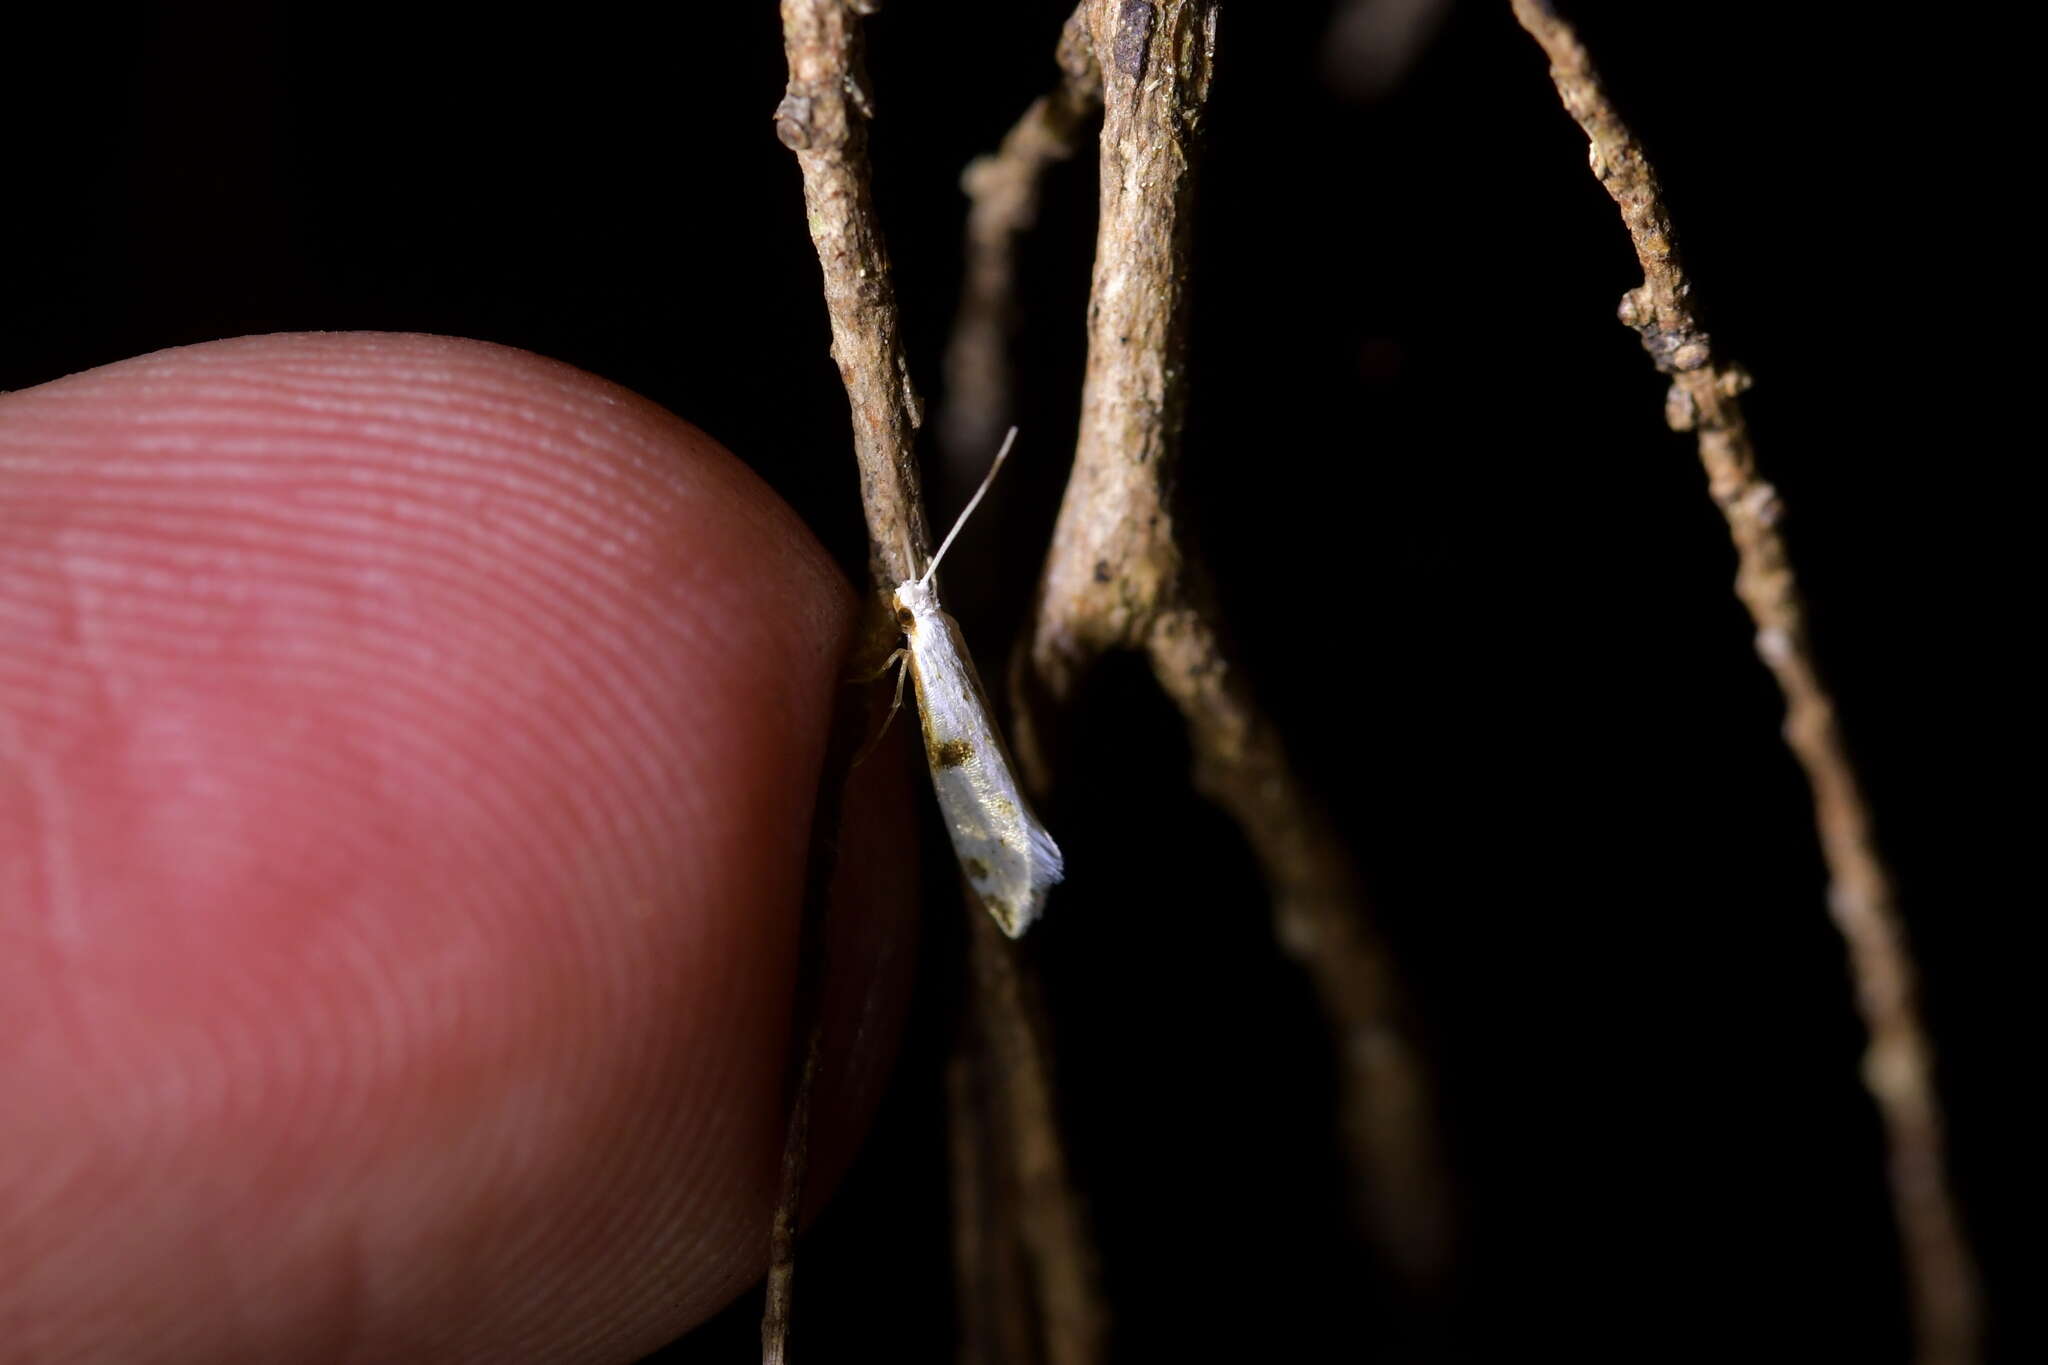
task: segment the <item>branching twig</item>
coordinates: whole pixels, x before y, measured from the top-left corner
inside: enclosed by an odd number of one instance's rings
[[[1979,1299],[1974,1265],[1946,1183],[1940,1109],[1931,1078],[1930,1051],[1915,996],[1915,974],[1888,874],[1877,853],[1868,809],[1836,720],[1834,704],[1816,672],[1803,603],[1778,526],[1783,508],[1773,487],[1761,478],[1737,395],[1749,385],[1746,373],[1716,357],[1691,302],[1691,286],[1675,255],[1673,229],[1656,179],[1638,142],[1613,109],[1575,32],[1543,0],[1512,0],[1516,17],[1547,53],[1553,81],[1566,108],[1590,137],[1592,168],[1621,211],[1646,279],[1621,301],[1621,321],[1637,330],[1659,370],[1673,376],[1666,414],[1674,429],[1695,431],[1711,494],[1726,517],[1738,555],[1737,591],[1757,627],[1756,648],[1778,681],[1786,703],[1785,739],[1809,778],[1823,854],[1830,874],[1829,908],[1848,947],[1858,1004],[1870,1037],[1862,1074],[1884,1121],[1890,1152],[1892,1196],[1903,1241],[1922,1365],[1965,1365],[1980,1354]]]
[[[1074,155],[1084,126],[1101,108],[1100,75],[1085,25],[1085,2],[1066,21],[1056,54],[1064,78],[1058,88],[1034,101],[993,153],[975,159],[963,173],[962,185],[969,199],[962,298],[945,361],[946,396],[938,427],[943,452],[956,466],[979,473],[1011,421],[1012,397],[1007,350],[1014,322],[1017,241],[1036,219],[1040,180],[1049,167]]]
[[[1272,889],[1277,939],[1304,967],[1339,1038],[1345,1118],[1364,1212],[1390,1261],[1419,1290],[1438,1279],[1447,1256],[1446,1194],[1421,1066],[1404,1026],[1391,972],[1363,917],[1362,898],[1348,856],[1286,760],[1280,741],[1226,655],[1207,583],[1185,559],[1169,493],[1177,466],[1186,398],[1184,346],[1194,153],[1211,77],[1218,5],[1212,0],[1090,0],[1086,18],[1104,78],[1100,221],[1089,317],[1089,348],[1076,457],[1045,569],[1034,629],[1017,662],[1017,752],[1036,783],[1047,777],[1043,727],[1069,704],[1086,672],[1110,649],[1141,650],[1188,722],[1201,786],[1242,826]]]

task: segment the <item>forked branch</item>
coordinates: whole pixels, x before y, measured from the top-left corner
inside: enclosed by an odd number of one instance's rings
[[[1088,357],[1074,465],[1043,574],[1037,613],[1015,671],[1018,752],[1034,784],[1047,779],[1045,731],[1071,703],[1081,681],[1107,651],[1141,651],[1189,725],[1199,783],[1244,830],[1271,887],[1276,937],[1309,976],[1340,1043],[1342,1102],[1361,1206],[1385,1256],[1415,1290],[1439,1278],[1448,1255],[1447,1196],[1426,1086],[1384,952],[1370,932],[1354,867],[1228,656],[1208,583],[1187,558],[1172,498],[1187,398],[1188,267],[1196,153],[1213,70],[1219,5],[1211,0],[1092,0],[1082,8],[1103,81],[1099,227],[1089,315]]]
[[[1869,1037],[1862,1075],[1883,1119],[1889,1147],[1892,1200],[1902,1237],[1921,1365],[1967,1365],[1980,1355],[1979,1294],[1974,1266],[1947,1184],[1940,1105],[1934,1089],[1930,1049],[1916,999],[1915,973],[1890,878],[1876,850],[1870,812],[1812,654],[1806,610],[1779,527],[1784,510],[1775,489],[1761,477],[1738,396],[1750,383],[1744,371],[1717,356],[1697,316],[1660,187],[1639,143],[1609,102],[1585,49],[1571,28],[1543,0],[1512,0],[1515,16],[1544,49],[1561,102],[1590,138],[1593,171],[1620,209],[1643,271],[1644,284],[1623,297],[1619,318],[1638,332],[1658,369],[1673,377],[1665,412],[1672,428],[1695,430],[1712,497],[1726,518],[1738,556],[1736,590],[1756,625],[1756,648],[1778,682],[1786,704],[1785,738],[1810,782],[1821,848],[1830,874],[1829,909],[1847,944],[1858,1004]]]

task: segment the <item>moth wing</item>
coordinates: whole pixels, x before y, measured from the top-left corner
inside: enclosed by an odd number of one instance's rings
[[[1047,887],[1062,880],[1064,875],[1063,854],[1047,830],[1027,811],[1027,830],[1029,839],[1033,880]]]
[[[1007,934],[1017,937],[1039,916],[1048,888],[1063,876],[1063,855],[1027,803],[955,623],[941,611],[920,620],[912,641],[912,666],[929,765],[942,813],[968,882]]]

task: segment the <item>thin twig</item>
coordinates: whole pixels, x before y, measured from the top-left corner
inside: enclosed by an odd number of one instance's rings
[[[1743,370],[1718,358],[1698,320],[1661,190],[1638,141],[1614,111],[1575,32],[1542,0],[1512,0],[1516,18],[1544,49],[1561,102],[1590,138],[1593,171],[1619,206],[1644,273],[1644,284],[1623,297],[1620,320],[1639,332],[1658,369],[1673,377],[1665,414],[1673,428],[1695,430],[1712,497],[1725,515],[1738,555],[1736,590],[1756,625],[1756,648],[1778,681],[1786,703],[1785,739],[1809,779],[1821,847],[1830,875],[1829,910],[1847,945],[1859,1008],[1869,1036],[1862,1072],[1887,1130],[1893,1205],[1902,1238],[1921,1365],[1966,1365],[1981,1354],[1979,1293],[1974,1263],[1946,1181],[1941,1111],[1932,1080],[1931,1052],[1917,1003],[1914,968],[1890,878],[1877,852],[1869,810],[1836,719],[1834,703],[1816,673],[1806,611],[1778,525],[1784,510],[1775,489],[1762,478],[1737,396],[1750,382]]]
[[[1258,860],[1270,891],[1275,938],[1307,974],[1339,1048],[1340,1116],[1356,1179],[1355,1201],[1382,1257],[1422,1305],[1442,1289],[1453,1251],[1449,1188],[1426,1071],[1389,954],[1366,917],[1357,872],[1337,832],[1290,768],[1279,734],[1253,703],[1241,673],[1232,668],[1216,632],[1212,599],[1198,581],[1188,586],[1189,602],[1160,614],[1145,643],[1156,678],[1189,723],[1197,786],[1237,822]]]
[[[762,1326],[762,1365],[785,1365],[793,1322],[794,1247],[800,1223],[809,1156],[810,1118],[821,1049],[820,1024],[815,1011],[807,1024],[799,1024],[802,1040],[799,1064],[790,1082],[777,1203],[771,1227],[770,1252]]]
[[[970,979],[979,1035],[990,1070],[993,1121],[1003,1129],[999,1146],[1010,1155],[1007,1209],[1001,1210],[1025,1254],[1035,1296],[1042,1358],[1050,1365],[1093,1365],[1107,1358],[1109,1314],[1099,1286],[1091,1230],[1067,1163],[1058,1123],[1046,1014],[1036,979],[991,917],[976,910],[970,929]]]
[[[1064,1155],[1051,1079],[1049,1030],[1033,969],[984,917],[970,909],[970,1014],[950,1070],[956,1276],[960,1289],[960,1353],[965,1365],[1093,1365],[1107,1350],[1108,1312],[1099,1286],[1092,1234]],[[1017,243],[1036,218],[1039,182],[1050,166],[1073,155],[1081,129],[1100,110],[1100,74],[1085,23],[1085,2],[1064,24],[1055,56],[1063,77],[1056,90],[1035,100],[993,153],[968,165],[961,182],[970,199],[962,299],[947,354],[946,403],[938,425],[951,470],[978,477],[1011,415],[1014,398],[1008,353],[1015,313]]]
[[[912,442],[922,413],[909,376],[884,242],[874,214],[865,149],[865,121],[871,114],[856,16],[842,0],[784,0],[781,12],[790,80],[775,114],[776,136],[797,154],[803,178],[808,221],[820,262],[833,339],[832,349],[849,396],[865,517],[869,530],[871,591],[868,636],[876,643],[889,632],[878,594],[919,573],[930,548]],[[778,1202],[770,1234],[770,1263],[762,1331],[763,1365],[784,1365],[791,1328],[795,1238],[799,1229],[808,1159],[810,1114],[821,1048],[822,922],[832,860],[817,855],[835,844],[844,782],[867,717],[865,707],[838,705],[812,833],[813,872],[799,944],[800,965],[794,1024],[799,1050],[790,1089]]]
[[[922,574],[931,546],[913,448],[922,409],[910,381],[888,258],[872,200],[865,127],[874,110],[861,59],[858,15],[873,12],[876,0],[783,0],[781,10],[790,80],[775,118],[778,138],[796,153],[802,171],[809,227],[820,262],[836,360],[850,400],[870,550],[871,600],[878,608],[895,585]],[[980,1006],[990,1055],[998,1060],[981,1079],[1004,1096],[1002,1114],[1019,1166],[1017,1185],[1045,1197],[1049,1182],[1060,1187],[1050,1203],[1076,1210],[1052,1110],[1044,1035],[1027,1027],[1014,961],[1004,954],[997,968],[979,967],[976,975],[1008,988],[993,1005]],[[1005,1242],[1024,1251],[1038,1287],[1039,1332],[1056,1365],[1089,1365],[1100,1358],[1099,1301],[1091,1295],[1093,1257],[1085,1226],[1077,1216],[1054,1222],[1010,1199]],[[871,643],[894,636],[887,612],[872,611]],[[995,926],[972,905],[976,933]],[[1089,1344],[1086,1354],[1058,1347],[1066,1342]],[[787,1282],[778,1310],[787,1328]],[[1010,1181],[997,1181],[985,1193],[1010,1187]],[[764,1356],[770,1328],[764,1320]]]
[[[832,352],[849,396],[874,583],[884,593],[922,572],[930,543],[913,443],[923,409],[911,382],[887,252],[872,200],[865,127],[874,109],[861,53],[859,14],[873,11],[875,0],[782,0],[781,12],[790,82],[775,115],[777,137],[796,154],[802,172],[809,229],[820,261],[832,336]]]
[[[825,926],[836,869],[845,790],[854,756],[870,726],[870,708],[853,689],[843,689],[836,703],[814,804],[807,859],[805,895],[798,930],[798,963],[792,998],[792,1033],[797,1049],[785,1088],[786,1114],[777,1203],[771,1224],[769,1264],[762,1327],[763,1365],[785,1365],[792,1326],[795,1243],[802,1219],[813,1106],[822,1055],[825,986],[827,978]]]
[[[1187,282],[1195,152],[1213,68],[1218,5],[1212,0],[1090,0],[1087,23],[1104,75],[1100,221],[1089,317],[1089,346],[1076,457],[1045,569],[1034,627],[1014,671],[1019,756],[1035,785],[1048,779],[1045,730],[1069,706],[1084,675],[1111,649],[1141,650],[1188,723],[1200,786],[1243,828],[1271,886],[1276,939],[1303,967],[1340,1042],[1343,1109],[1359,1205],[1390,1266],[1419,1294],[1437,1285],[1449,1261],[1448,1196],[1423,1071],[1384,952],[1365,919],[1363,897],[1347,853],[1286,759],[1278,734],[1255,706],[1243,676],[1230,662],[1207,581],[1186,561],[1171,499],[1186,401]]]
[[[991,1046],[984,1037],[976,1008],[958,1031],[947,1069],[949,1145],[959,1365],[1032,1365],[1040,1359],[1035,1328],[1039,1315],[1021,1236],[1017,1234],[1015,1160],[1005,1139],[1007,1128],[992,1094]]]
[[[990,917],[977,913],[970,923],[968,1016],[948,1072],[951,1105],[956,1274],[959,1290],[962,1365],[1092,1365],[1107,1358],[1109,1316],[1100,1288],[1090,1229],[1059,1138],[1046,1012],[1036,978]]]
[[[1066,21],[1056,54],[1063,79],[1057,88],[1033,102],[993,153],[976,158],[964,171],[961,184],[969,199],[962,298],[945,361],[945,399],[937,425],[942,449],[950,464],[979,473],[1013,418],[1008,346],[1015,322],[1016,244],[1036,220],[1040,182],[1049,167],[1074,155],[1084,127],[1101,109],[1100,74],[1084,23],[1087,6],[1084,2]]]

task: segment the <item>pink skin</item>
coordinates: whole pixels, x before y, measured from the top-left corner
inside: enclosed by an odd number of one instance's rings
[[[773,1188],[798,910],[811,805],[854,599],[792,512],[704,433],[591,376],[517,351],[430,336],[312,335],[249,338],[159,353],[0,398],[0,1362],[627,1361],[689,1329],[759,1277]],[[889,745],[856,774],[832,932],[834,1051],[821,1097],[820,1185],[842,1169],[879,1088],[907,989],[914,890],[903,752]]]

